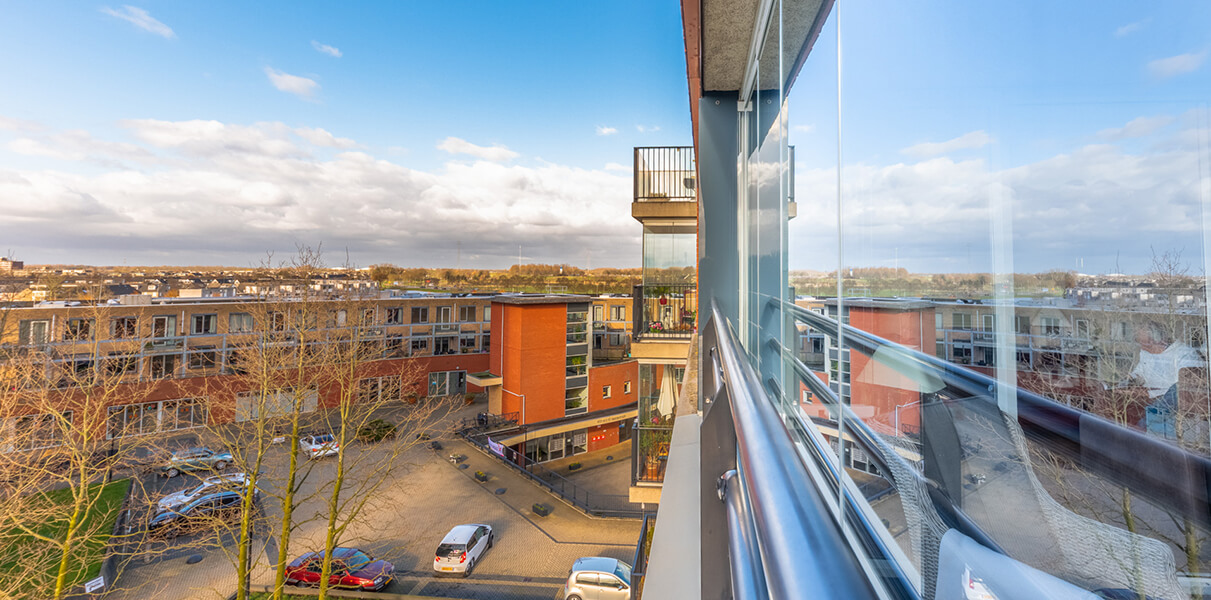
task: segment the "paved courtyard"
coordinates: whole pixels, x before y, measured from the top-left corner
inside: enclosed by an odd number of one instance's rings
[[[461,441],[447,441],[439,453],[419,445],[393,460],[393,468],[362,517],[350,525],[340,545],[358,547],[395,564],[397,579],[386,591],[439,597],[513,599],[553,599],[565,579],[571,564],[577,557],[599,555],[631,560],[639,533],[638,520],[595,519],[585,516]],[[235,570],[226,551],[212,546],[199,564],[186,565],[186,557],[199,551],[185,547],[165,553],[146,563],[136,559],[107,598],[154,598],[172,600],[225,598],[234,590]],[[435,578],[430,568],[433,553],[444,534],[455,525],[472,522],[490,524],[496,532],[496,542],[468,579]],[[314,520],[301,524],[293,535],[291,557],[322,546],[325,526],[320,517],[324,510],[323,498],[317,495],[304,502],[295,513]],[[313,494],[331,479],[335,467],[331,458],[319,461],[300,493]],[[262,540],[253,583],[272,583],[267,553],[276,553],[276,539]],[[532,514],[529,507],[537,501],[555,508],[545,519]],[[276,500],[261,503],[271,523],[281,515]],[[452,453],[467,455],[467,469],[460,469],[446,458]],[[166,491],[186,485],[184,477],[159,483]],[[471,476],[478,469],[490,474],[490,480],[482,485]],[[357,452],[377,452],[378,446],[358,444]],[[283,447],[278,463],[287,455]],[[612,464],[601,475],[613,470]]]

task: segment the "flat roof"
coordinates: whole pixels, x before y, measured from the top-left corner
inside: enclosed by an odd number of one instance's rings
[[[514,295],[502,295],[494,297],[492,301],[496,303],[520,305],[570,303],[587,303],[592,301],[591,297],[583,295],[553,294],[518,294]]]

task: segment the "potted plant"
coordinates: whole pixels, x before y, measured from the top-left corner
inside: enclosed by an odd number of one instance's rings
[[[539,503],[532,504],[532,512],[537,515],[541,517],[545,517],[549,515],[551,510],[550,508],[544,505]]]
[[[569,469],[569,471],[574,471],[578,470],[582,467],[582,463],[578,462],[573,462],[568,465]]]
[[[478,481],[482,483],[488,481],[488,475],[482,471],[475,471],[474,478]]]

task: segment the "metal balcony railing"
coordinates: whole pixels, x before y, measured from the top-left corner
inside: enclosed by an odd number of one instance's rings
[[[633,338],[637,340],[648,339],[664,339],[690,338],[697,329],[697,286],[693,284],[672,284],[668,285],[645,285],[635,286],[633,293]]]
[[[853,389],[844,401],[775,334],[760,332],[760,348],[741,348],[734,331],[715,306],[703,330],[700,386],[704,415],[701,427],[702,511],[702,589],[730,588],[734,598],[951,598],[956,582],[995,599],[1005,590],[1030,598],[1141,598],[1179,600],[1200,595],[1205,578],[1183,541],[1211,531],[1211,459],[1171,443],[863,331],[776,299],[769,305],[786,317],[788,332],[800,324],[839,340],[851,356]],[[722,506],[707,498],[706,486],[717,486]],[[906,402],[879,409],[888,398]],[[712,521],[726,534],[707,532]],[[776,361],[776,369],[750,360]]]
[[[696,201],[696,172],[693,147],[636,147],[634,151],[634,202]]]

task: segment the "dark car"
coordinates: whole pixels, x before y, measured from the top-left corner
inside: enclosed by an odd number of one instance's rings
[[[219,518],[223,517],[239,508],[243,498],[240,492],[229,489],[199,496],[182,505],[158,511],[149,519],[148,528],[152,532],[171,528],[179,528],[209,518]]]
[[[333,553],[329,586],[376,591],[383,589],[393,578],[394,566],[389,562],[375,559],[363,551],[352,548],[336,548]],[[290,563],[286,569],[286,583],[301,586],[319,586],[322,571],[323,551],[304,554]]]
[[[216,452],[206,447],[184,449],[173,453],[166,464],[161,467],[162,473],[169,478],[174,477],[185,471],[208,470],[223,471],[232,461],[232,456],[228,451]]]

